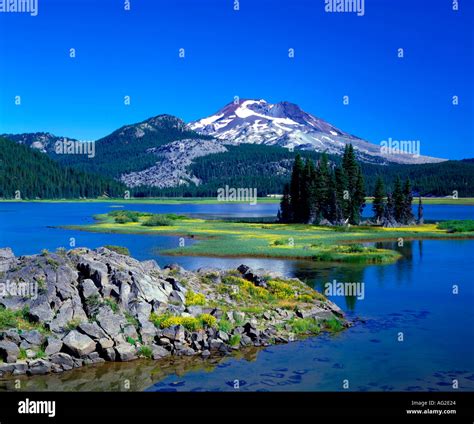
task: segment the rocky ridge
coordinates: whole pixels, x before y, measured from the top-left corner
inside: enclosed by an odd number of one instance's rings
[[[337,331],[348,325],[337,306],[297,279],[286,279],[275,273],[253,271],[243,264],[236,270],[201,269],[195,272],[187,271],[176,265],[160,268],[154,260],[141,261],[102,247],[94,250],[79,248],[68,251],[60,249],[55,253],[44,251],[38,255],[15,257],[10,248],[0,249],[0,377],[25,374],[32,375],[62,372],[86,365],[110,361],[128,361],[141,357],[157,360],[171,355],[213,357],[217,355],[226,355],[246,346],[264,346],[276,343],[286,343],[304,335],[317,334],[321,331]]]
[[[120,177],[120,181],[132,188],[143,185],[162,188],[179,186],[184,184],[188,185],[191,183],[198,185],[201,183],[200,179],[193,175],[189,168],[192,163],[193,159],[211,154],[226,152],[226,148],[221,142],[214,140],[192,139],[184,139],[169,143],[165,145],[147,150],[147,154],[152,154],[157,157],[157,161],[155,165],[140,171],[132,172],[125,174]]]

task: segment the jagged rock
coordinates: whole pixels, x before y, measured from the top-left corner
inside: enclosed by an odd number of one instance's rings
[[[111,347],[109,348],[104,349],[102,353],[105,360],[110,361],[115,361],[116,359],[116,350]]]
[[[226,332],[222,331],[218,331],[217,336],[219,339],[225,342],[229,341],[229,336]]]
[[[267,284],[264,278],[253,272],[252,271],[248,266],[241,264],[237,269],[242,275],[242,277],[252,282],[255,286],[265,288],[267,288]]]
[[[244,330],[246,335],[253,341],[254,341],[258,339],[260,334],[259,330],[255,329],[257,328],[249,322],[244,325]]]
[[[322,309],[318,307],[314,307],[310,309],[297,309],[296,314],[299,318],[314,318],[323,320],[332,318],[333,317],[333,313],[329,311]]]
[[[107,306],[104,307],[101,307],[96,319],[101,328],[111,337],[116,338],[121,331],[121,321],[117,315]]]
[[[149,322],[148,320],[152,311],[152,305],[146,302],[136,302],[132,308],[132,312],[134,312],[140,324],[144,323]]]
[[[195,316],[195,317],[200,315],[203,313],[203,309],[202,307],[197,305],[192,305],[194,306],[188,306],[186,309],[186,310],[191,316]]]
[[[79,357],[84,356],[94,351],[96,347],[96,343],[88,336],[79,332],[76,330],[72,330],[63,340],[64,345],[76,356]]]
[[[91,279],[84,279],[81,284],[81,288],[83,297],[87,299],[93,296],[99,296],[99,291],[97,287]]]
[[[13,376],[22,375],[26,374],[29,367],[28,363],[25,361],[19,361],[12,365],[14,366],[12,373]]]
[[[160,270],[160,268],[156,261],[152,259],[150,260],[141,261],[141,264],[145,272],[148,272],[156,270]]]
[[[45,349],[45,353],[48,355],[52,355],[59,352],[62,349],[63,343],[62,341],[55,337],[51,336],[47,338],[47,344]]]
[[[162,334],[162,336],[167,338],[172,341],[176,341],[180,342],[184,341],[185,337],[185,330],[183,326],[179,325],[171,327],[170,327],[163,329]]]
[[[71,300],[68,300],[62,304],[56,316],[49,325],[50,330],[54,332],[59,333],[63,332],[66,330],[68,323],[72,322],[74,312],[72,306]]]
[[[76,271],[65,265],[57,267],[56,271],[55,280],[54,278],[56,291],[60,299],[64,301],[64,300],[71,299],[78,296],[78,292],[75,285],[71,285],[71,281],[77,281],[77,271]]]
[[[136,359],[137,355],[136,354],[136,350],[134,346],[130,344],[126,343],[119,345],[115,347],[115,350],[119,360],[122,362],[129,361],[135,359]]]
[[[40,332],[36,330],[32,330],[30,331],[26,331],[21,333],[21,338],[26,341],[31,345],[35,346],[39,346],[43,344],[45,340],[45,336],[40,333]]]
[[[245,334],[244,333],[241,337],[241,344],[244,346],[248,346],[252,344],[252,339],[248,336]]]
[[[152,347],[151,345],[152,355],[152,359],[156,360],[170,355],[170,352],[161,346],[153,345]]]
[[[2,331],[0,334],[0,340],[8,340],[13,342],[18,345],[21,341],[20,334],[19,336],[18,330],[14,329],[8,329],[10,330]]]
[[[211,351],[215,350],[219,350],[219,348],[223,345],[223,341],[219,339],[212,339],[211,341],[210,339],[209,346]]]
[[[98,340],[103,338],[107,338],[107,334],[102,329],[96,322],[88,323],[90,322],[82,322],[78,327],[78,331],[90,337],[95,340]]]
[[[69,355],[61,352],[62,353],[56,353],[50,356],[50,360],[52,364],[55,364],[60,366],[64,371],[70,370],[74,368],[74,362],[73,358]]]
[[[29,349],[31,348],[31,344],[24,340],[22,340],[19,345],[20,350],[21,349],[25,349],[23,350]]]
[[[178,316],[182,314],[185,310],[185,306],[182,304],[180,305],[168,305],[166,311],[170,313],[172,315],[176,315]]]
[[[12,363],[16,362],[20,353],[20,351],[17,345],[11,341],[7,340],[3,340],[1,341],[0,342],[0,359],[7,363]]]
[[[43,323],[47,323],[51,321],[54,317],[54,313],[49,304],[48,300],[46,296],[41,297],[42,302],[34,302],[32,306],[29,311],[29,315],[34,321]]]
[[[196,353],[191,347],[187,346],[183,346],[178,349],[177,348],[175,354],[178,356],[192,356],[196,354]]]
[[[98,340],[99,346],[104,350],[111,348],[114,346],[114,342],[112,339],[108,338],[102,338]]]
[[[175,290],[173,290],[170,295],[168,299],[169,303],[180,305],[183,305],[185,302],[185,297],[182,292]]]
[[[144,344],[151,344],[154,340],[157,334],[157,330],[154,324],[153,324],[149,322],[144,322],[146,323],[143,323],[139,330],[140,335],[142,340]]]
[[[0,378],[12,373],[13,372],[15,368],[15,364],[11,363],[0,363]]]
[[[37,352],[31,349],[26,349],[26,358],[29,359],[34,359],[36,357],[37,353]]]
[[[82,260],[78,263],[77,267],[80,273],[86,277],[91,279],[99,289],[101,289],[103,296],[107,295],[103,291],[108,284],[108,270],[106,264],[95,260],[82,258]]]
[[[138,334],[134,326],[130,324],[127,324],[123,329],[123,333],[125,337],[129,337],[135,340],[139,339],[138,338]]]
[[[201,270],[197,273],[185,271],[175,264],[161,269],[155,263],[138,261],[105,248],[96,249],[76,248],[62,255],[46,254],[15,258],[16,265],[0,275],[0,281],[42,281],[40,294],[36,299],[13,297],[8,299],[0,298],[0,303],[16,310],[29,306],[29,320],[44,323],[53,332],[44,344],[44,337],[37,331],[26,332],[21,335],[15,330],[0,331],[1,358],[17,361],[20,346],[25,349],[29,358],[37,357],[38,346],[45,345],[46,358],[39,360],[19,361],[18,373],[40,374],[47,372],[56,372],[104,361],[128,361],[136,358],[138,346],[149,346],[155,359],[170,355],[196,355],[209,356],[211,352],[225,355],[242,346],[265,346],[270,343],[287,341],[292,328],[288,323],[296,314],[292,311],[274,308],[271,304],[264,313],[240,312],[239,308],[246,305],[232,304],[233,300],[227,293],[219,293],[214,287],[228,272],[217,270]],[[228,332],[207,326],[202,330],[190,332],[180,325],[166,328],[157,328],[150,320],[151,312],[179,317],[197,317],[203,314],[210,314],[218,320],[225,318],[237,327]],[[298,304],[298,316],[325,319],[342,315],[342,311],[329,300],[313,301],[311,308],[308,303]],[[225,304],[226,309],[184,305],[186,290],[204,294],[209,304]],[[243,277],[257,286],[265,287],[268,272],[254,271],[242,265],[239,269]],[[0,376],[14,372],[8,363],[0,366]],[[232,348],[228,345],[231,335],[239,335],[241,342]],[[114,300],[118,305],[115,311]]]
[[[32,375],[40,375],[49,373],[51,370],[51,362],[48,361],[43,359],[36,359],[38,360],[34,360],[29,363],[29,367],[27,371],[27,374]]]
[[[12,249],[7,247],[8,248],[0,248],[0,272],[5,272],[9,270],[11,266],[15,263],[15,257],[13,252]]]
[[[131,296],[132,294],[138,299],[150,303],[153,301],[158,301],[168,303],[168,294],[166,291],[166,284],[171,288],[170,284],[163,280],[157,279],[145,274],[138,274],[136,278],[131,287]]]

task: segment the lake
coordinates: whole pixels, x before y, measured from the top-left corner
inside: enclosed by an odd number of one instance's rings
[[[244,263],[254,267],[280,271],[287,276],[296,276],[321,291],[324,284],[331,281],[364,283],[364,294],[360,298],[335,296],[329,297],[346,311],[349,318],[359,318],[354,327],[337,334],[320,336],[288,344],[241,352],[236,356],[204,361],[199,358],[175,358],[165,363],[146,361],[95,366],[57,375],[36,377],[25,380],[25,387],[31,390],[119,390],[121,382],[125,377],[133,382],[131,389],[154,391],[219,391],[234,390],[235,381],[239,380],[239,390],[264,391],[284,390],[329,391],[349,390],[358,391],[383,390],[422,391],[453,390],[453,380],[457,380],[460,390],[474,391],[474,287],[472,283],[474,240],[431,240],[407,242],[401,247],[391,242],[382,246],[399,250],[404,257],[393,265],[340,265],[315,263],[307,261],[236,258],[165,257],[159,254],[158,250],[177,246],[178,237],[91,233],[53,228],[58,226],[91,223],[92,215],[115,210],[111,203],[1,203],[0,211],[0,247],[10,246],[17,255],[38,253],[42,249],[68,248],[72,237],[77,246],[97,247],[106,244],[127,246],[134,257],[141,259],[156,259],[159,264],[178,263],[188,269],[203,267],[232,268]],[[164,213],[173,212],[208,217],[254,217],[275,215],[278,206],[274,204],[240,205],[213,204],[145,205],[127,205],[128,209]],[[424,205],[425,220],[462,219],[473,218],[474,206]],[[458,294],[453,294],[453,285],[459,287]],[[0,383],[5,389],[11,383]],[[96,381],[88,387],[88,381]]]

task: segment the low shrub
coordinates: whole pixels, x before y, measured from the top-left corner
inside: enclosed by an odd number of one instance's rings
[[[130,252],[128,248],[120,246],[112,245],[105,245],[104,247],[115,252],[119,254],[130,256]]]
[[[139,356],[146,357],[144,358],[151,359],[152,357],[152,349],[148,346],[141,346],[139,350],[138,351]]]
[[[164,215],[154,214],[144,221],[143,221],[141,225],[144,226],[151,226],[149,227],[158,226],[169,226],[173,225],[172,220],[167,217]]]
[[[187,290],[185,298],[186,306],[199,305],[201,306],[206,304],[206,299],[204,295],[200,293],[195,293],[191,290]]]

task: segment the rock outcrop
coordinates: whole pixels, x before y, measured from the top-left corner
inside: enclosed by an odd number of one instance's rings
[[[161,268],[153,261],[140,261],[105,248],[94,249],[78,248],[69,251],[59,250],[55,253],[44,251],[39,255],[15,257],[9,249],[0,249],[2,271],[0,275],[0,326],[0,377],[23,374],[32,375],[61,372],[86,365],[110,361],[129,361],[141,357],[157,360],[171,355],[180,356],[200,355],[205,358],[225,355],[245,346],[264,346],[275,343],[286,343],[299,337],[342,328],[348,325],[338,307],[323,296],[296,279],[286,279],[274,273],[254,271],[242,264],[237,270],[202,269],[195,272],[186,271],[176,264]],[[301,326],[302,320],[312,325]]]

